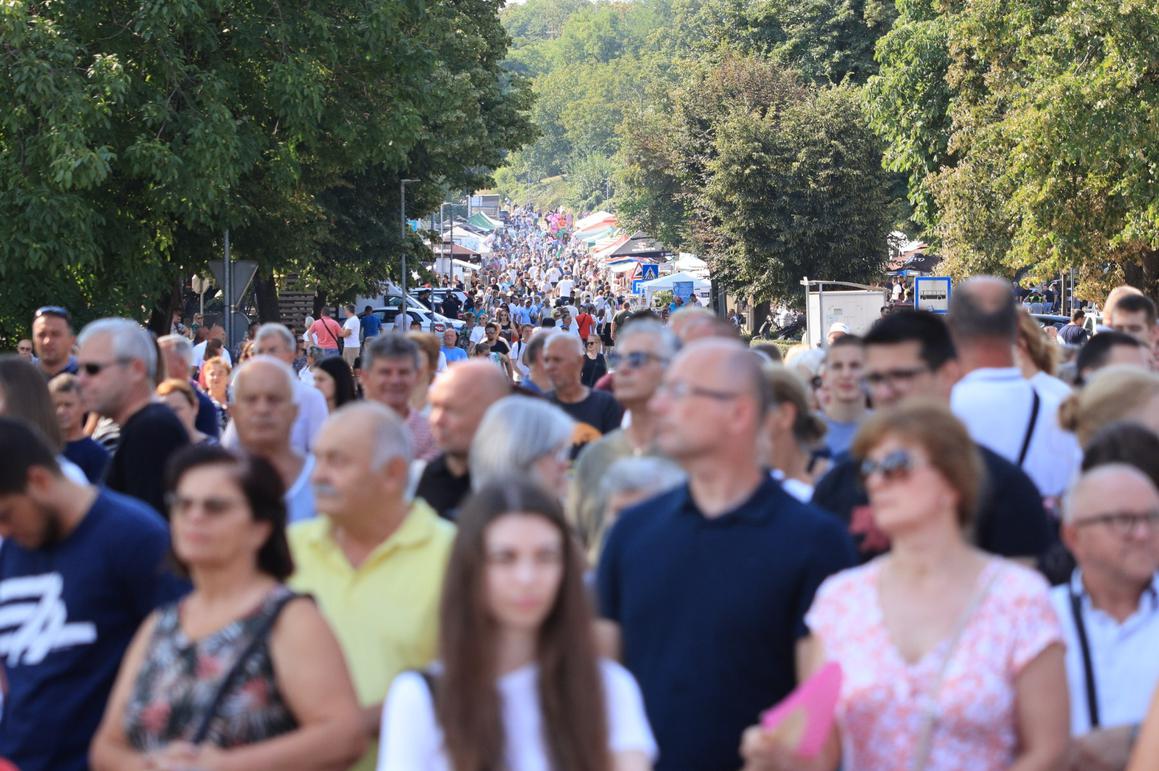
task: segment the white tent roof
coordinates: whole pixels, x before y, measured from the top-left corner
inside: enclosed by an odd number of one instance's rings
[[[611,221],[614,223],[615,218],[613,214],[605,211],[598,211],[575,221],[573,227],[574,232],[582,232],[596,225]]]
[[[711,283],[707,280],[699,278],[689,273],[681,271],[660,277],[643,283],[641,286],[645,291],[649,291],[671,290],[676,282],[693,282],[694,289],[698,290],[711,288]]]

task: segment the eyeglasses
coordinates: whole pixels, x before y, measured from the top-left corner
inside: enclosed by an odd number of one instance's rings
[[[884,481],[889,482],[907,479],[916,467],[915,460],[907,450],[896,450],[887,454],[879,460],[869,458],[863,459],[859,471],[863,486],[873,474],[880,473]]]
[[[664,395],[677,400],[692,397],[698,397],[712,399],[718,401],[728,401],[743,395],[739,392],[729,392],[699,387],[683,382],[663,383],[656,390],[657,395]]]
[[[103,370],[115,365],[123,365],[131,361],[131,359],[123,358],[119,358],[106,362],[87,362],[78,364],[78,369],[88,375],[94,377],[100,374]]]
[[[891,386],[899,384],[907,384],[920,375],[931,371],[926,367],[917,367],[913,368],[901,368],[880,372],[869,372],[862,379],[863,386],[870,388],[878,388],[887,383]]]
[[[642,367],[651,361],[653,361],[663,364],[667,364],[669,359],[648,352],[638,351],[625,354],[612,351],[606,358],[611,369],[624,368],[636,369]]]
[[[1124,512],[1115,512],[1084,518],[1074,523],[1076,527],[1082,527],[1097,524],[1105,525],[1118,536],[1125,537],[1137,531],[1139,525],[1144,525],[1152,533],[1159,532],[1159,509],[1142,513]]]
[[[34,316],[34,320],[46,316],[53,316],[61,318],[70,323],[72,319],[70,312],[65,308],[61,306],[42,306],[35,311]]]

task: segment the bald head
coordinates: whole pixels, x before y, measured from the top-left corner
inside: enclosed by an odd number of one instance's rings
[[[552,336],[545,342],[545,349],[549,351],[556,351],[560,355],[565,355],[569,354],[579,357],[584,356],[584,348],[582,340],[578,336],[567,334],[557,334]]]
[[[1018,331],[1017,308],[1010,283],[1006,280],[990,276],[981,276],[968,280],[954,291],[950,299],[948,322],[956,343],[968,345],[972,343],[995,342],[1013,345]]]
[[[1143,511],[1159,509],[1159,492],[1149,477],[1136,467],[1125,464],[1118,463],[1098,466],[1082,475],[1068,493],[1064,510],[1065,521],[1072,524],[1110,512],[1138,510]]]
[[[370,458],[371,470],[378,471],[392,458],[402,458],[408,465],[412,458],[411,440],[407,428],[394,411],[377,402],[365,401],[355,401],[347,404],[333,413],[323,426],[318,438],[320,442],[322,434],[328,434],[331,439],[348,447],[355,446],[366,453],[364,457]]]
[[[234,379],[231,397],[231,414],[242,446],[248,451],[261,455],[272,455],[283,451],[289,446],[291,433],[297,414],[297,407],[293,402],[294,376],[292,370],[283,362],[270,356],[257,356],[243,363],[238,369]]]
[[[429,393],[431,431],[437,444],[449,457],[465,461],[483,415],[490,406],[512,392],[504,373],[489,361],[477,359],[455,364],[434,382]]]

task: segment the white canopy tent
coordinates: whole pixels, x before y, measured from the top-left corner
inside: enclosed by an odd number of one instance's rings
[[[641,288],[644,293],[646,302],[650,305],[653,295],[658,291],[672,291],[677,282],[692,282],[694,293],[698,295],[710,293],[711,289],[711,282],[697,277],[687,272],[676,272],[642,283]]]

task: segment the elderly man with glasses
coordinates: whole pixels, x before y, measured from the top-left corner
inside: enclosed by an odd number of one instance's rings
[[[1159,563],[1159,491],[1145,474],[1131,466],[1111,464],[1091,469],[1076,482],[1065,499],[1062,537],[1079,564],[1067,584],[1053,588],[1051,598],[1064,629],[1073,741],[1069,769],[1123,769],[1150,700],[1159,683]]]
[[[649,406],[668,365],[679,349],[679,342],[670,328],[656,321],[639,319],[623,328],[616,350],[607,356],[609,365],[615,373],[613,392],[616,400],[627,413],[626,426],[612,431],[585,448],[578,457],[571,486],[569,511],[575,517],[577,530],[585,546],[589,548],[599,520],[598,503],[600,483],[608,469],[617,461],[624,458],[658,454],[655,445],[655,418]]]
[[[141,500],[160,513],[166,512],[164,482],[166,466],[172,455],[191,442],[187,430],[169,407],[154,400],[154,391],[159,362],[157,345],[147,331],[131,319],[108,318],[89,323],[79,335],[78,376],[82,400],[87,409],[113,420],[120,428],[120,439],[106,474],[105,483],[108,488]]]

